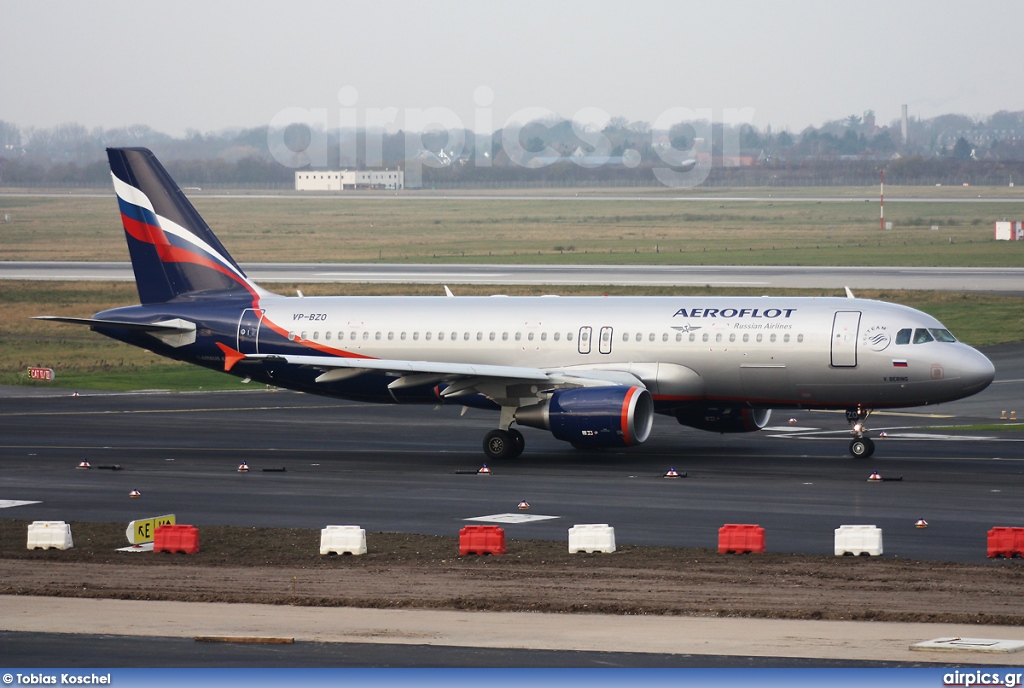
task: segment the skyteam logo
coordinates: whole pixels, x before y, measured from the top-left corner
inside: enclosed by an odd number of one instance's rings
[[[862,345],[876,352],[880,352],[886,349],[891,343],[891,336],[887,331],[886,326],[875,326],[866,330],[863,334],[861,340]]]

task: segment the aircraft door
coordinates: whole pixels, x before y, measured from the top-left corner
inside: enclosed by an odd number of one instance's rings
[[[578,350],[580,354],[591,354],[591,343],[592,327],[588,326],[584,326],[579,329],[578,346]]]
[[[246,354],[255,354],[259,353],[258,346],[258,337],[259,331],[265,311],[262,309],[245,309],[242,314],[239,321],[237,333],[236,349],[241,353]]]
[[[602,354],[610,354],[612,349],[613,333],[613,328],[609,326],[605,326],[600,329],[599,344],[599,352]]]
[[[836,311],[834,319],[831,342],[831,367],[857,367],[857,343],[861,311]]]

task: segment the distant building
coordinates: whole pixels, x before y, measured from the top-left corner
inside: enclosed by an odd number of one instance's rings
[[[295,171],[295,190],[302,191],[332,191],[377,189],[386,190],[400,190],[404,188],[404,170],[350,170],[332,171],[328,170],[304,171]]]

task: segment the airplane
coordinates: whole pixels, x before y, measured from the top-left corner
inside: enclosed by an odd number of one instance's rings
[[[773,409],[828,409],[845,411],[851,427],[850,454],[858,458],[871,457],[875,448],[864,422],[872,410],[933,405],[975,395],[993,382],[994,366],[982,353],[958,341],[936,318],[906,306],[852,297],[734,297],[684,296],[648,297],[455,297],[451,295],[432,297],[290,297],[269,293],[247,277],[154,155],[145,148],[109,148],[107,153],[141,304],[102,311],[91,318],[44,316],[40,319],[85,325],[105,336],[173,358],[271,385],[331,397],[382,403],[444,403],[498,411],[497,427],[484,436],[483,453],[490,459],[514,458],[524,451],[525,439],[515,425],[548,430],[554,437],[582,449],[636,446],[648,439],[656,414],[673,418],[681,425],[719,433],[754,432],[766,427]]]

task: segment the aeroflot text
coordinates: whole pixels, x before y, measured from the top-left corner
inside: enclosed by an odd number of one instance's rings
[[[694,308],[690,309],[680,308],[672,317],[681,316],[691,318],[748,318],[790,318],[792,313],[797,309],[793,308],[781,309],[775,308],[767,309],[762,312],[759,308],[744,308],[740,309],[730,308],[723,309],[713,308]]]
[[[48,675],[42,674],[20,674],[16,674],[17,684],[24,685],[111,685],[111,674],[98,675],[94,674],[75,675],[71,674]],[[6,679],[10,675],[4,675],[4,684],[12,683]]]

